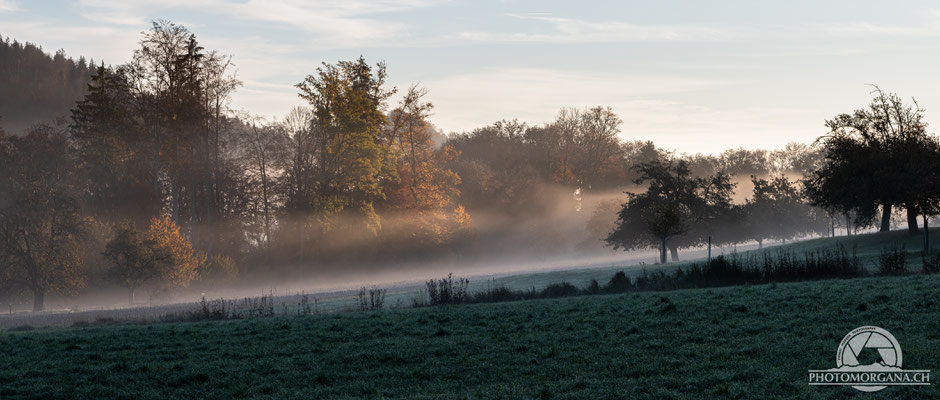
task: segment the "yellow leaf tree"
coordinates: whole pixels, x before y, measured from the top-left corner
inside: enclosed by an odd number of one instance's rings
[[[391,201],[402,211],[405,228],[413,237],[427,243],[439,244],[451,241],[468,232],[471,228],[470,218],[463,206],[458,204],[460,176],[445,166],[459,156],[459,152],[450,146],[444,145],[439,148],[432,138],[435,133],[434,128],[426,119],[433,105],[422,100],[428,91],[413,85],[405,96],[400,107],[392,111],[391,126],[392,134],[397,154],[399,182],[392,184]]]
[[[162,263],[159,273],[163,282],[168,285],[185,287],[198,276],[198,268],[204,258],[195,253],[190,242],[180,233],[180,227],[168,216],[152,219],[147,234],[147,238],[154,241],[167,255],[169,262]]]

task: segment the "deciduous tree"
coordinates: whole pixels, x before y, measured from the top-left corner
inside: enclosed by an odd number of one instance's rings
[[[640,175],[635,182],[646,187],[644,192],[627,192],[628,199],[619,212],[617,224],[606,240],[616,249],[622,248],[626,250],[651,247],[658,247],[660,251],[660,263],[666,263],[667,249],[671,251],[673,260],[678,260],[677,248],[700,244],[707,235],[709,224],[731,208],[730,197],[733,186],[727,176],[721,173],[704,178],[690,176],[687,161],[668,159],[639,164],[635,168]],[[677,240],[687,234],[683,241]]]
[[[163,216],[152,220],[145,236],[146,240],[152,241],[159,250],[164,254],[167,261],[160,263],[159,275],[161,282],[169,286],[178,286],[185,287],[198,276],[198,268],[205,259],[205,255],[197,255],[193,249],[191,244],[182,234],[178,225],[168,216]]]
[[[136,290],[145,284],[161,276],[161,272],[174,267],[167,264],[173,261],[167,249],[159,245],[156,240],[148,237],[138,231],[132,223],[125,223],[115,229],[115,233],[111,240],[106,244],[104,255],[112,264],[107,273],[108,278],[128,290],[128,300],[130,304],[134,303]]]
[[[384,88],[386,75],[384,63],[371,67],[362,57],[354,61],[341,61],[336,64],[324,64],[315,75],[309,75],[297,87],[300,91],[300,97],[308,101],[313,115],[309,141],[303,161],[308,164],[302,168],[304,175],[295,179],[308,181],[302,185],[311,188],[307,198],[290,198],[291,207],[302,209],[316,217],[323,233],[336,229],[341,213],[355,223],[343,224],[343,228],[360,232],[363,228],[375,234],[381,226],[381,220],[374,207],[374,202],[385,197],[384,182],[397,180],[389,139],[384,133],[386,99],[395,91]]]
[[[0,182],[0,270],[0,281],[27,288],[33,293],[35,311],[43,311],[45,297],[48,292],[68,293],[85,285],[83,242],[89,220],[81,215],[75,187],[75,164],[67,137],[63,132],[48,126],[33,127],[26,135],[0,138]]]

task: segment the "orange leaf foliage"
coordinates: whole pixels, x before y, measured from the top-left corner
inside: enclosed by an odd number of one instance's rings
[[[193,249],[191,244],[180,232],[179,226],[168,216],[152,219],[147,234],[148,238],[154,241],[170,255],[171,262],[167,263],[161,272],[163,281],[170,285],[187,287],[197,276],[200,261]]]

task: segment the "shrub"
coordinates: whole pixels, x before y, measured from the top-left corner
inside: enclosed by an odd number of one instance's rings
[[[550,298],[574,296],[580,294],[580,290],[569,282],[562,282],[560,283],[554,283],[550,284],[541,291],[540,295],[544,298]]]
[[[451,273],[447,277],[437,280],[430,280],[426,282],[426,288],[428,295],[430,305],[451,304],[459,304],[467,301],[468,297],[468,293],[467,288],[469,284],[469,280],[465,278],[455,278]]]
[[[924,254],[922,259],[923,267],[923,272],[927,274],[931,274],[940,272],[940,252],[933,251],[928,254]]]
[[[584,293],[587,294],[599,294],[601,291],[601,287],[600,287],[598,282],[596,279],[592,279],[589,284],[587,288],[584,289]]]
[[[247,297],[240,300],[226,300],[222,298],[215,300],[208,300],[203,296],[196,309],[171,312],[164,313],[157,319],[162,322],[190,322],[208,320],[222,320],[267,317],[275,316],[273,292],[258,297]]]
[[[879,273],[883,275],[900,275],[906,273],[906,252],[903,246],[901,247],[894,246],[893,248],[886,248],[882,250],[880,256],[879,254],[878,267]]]
[[[375,286],[371,287],[372,288],[361,287],[358,294],[359,306],[359,310],[362,311],[378,310],[383,308],[385,299],[386,291],[385,289],[380,289]]]
[[[478,303],[501,302],[518,300],[522,298],[522,294],[516,291],[514,291],[504,286],[499,286],[497,287],[487,288],[487,289],[476,293],[472,295],[469,301],[473,303]]]
[[[632,284],[630,280],[626,275],[624,271],[618,271],[604,287],[602,292],[609,293],[620,293],[625,292],[632,289]]]
[[[20,331],[30,331],[35,329],[33,326],[29,325],[20,325],[9,329],[9,331],[13,332]]]
[[[204,284],[208,283],[217,284],[227,284],[236,280],[239,274],[238,269],[233,259],[224,255],[215,255],[202,264],[199,271],[199,281]]]
[[[443,279],[426,281],[429,305],[456,304],[466,302],[494,302],[605,293],[620,293],[632,291],[661,291],[692,288],[775,283],[781,281],[800,281],[864,276],[867,272],[861,266],[854,247],[850,253],[843,245],[836,249],[809,252],[798,255],[787,250],[744,257],[734,254],[728,256],[720,255],[705,262],[694,264],[668,272],[662,269],[651,271],[644,268],[633,280],[620,270],[602,288],[595,279],[583,290],[567,282],[554,283],[540,290],[512,290],[503,286],[491,288],[472,294],[467,293],[468,280],[453,278],[452,274]],[[892,255],[893,260],[899,258],[902,272],[905,252],[896,250]],[[937,253],[932,264],[940,266],[940,253]],[[415,299],[415,306],[425,305],[424,301]]]
[[[297,307],[297,313],[300,315],[309,315],[312,313],[318,313],[318,310],[316,310],[317,300],[315,297],[313,300],[313,308],[311,305],[311,299],[309,295],[304,292],[302,292],[299,296]]]

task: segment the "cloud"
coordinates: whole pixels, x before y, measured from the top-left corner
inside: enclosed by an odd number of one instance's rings
[[[4,22],[3,32],[33,41],[66,48],[70,55],[90,55],[113,64],[129,61],[140,37],[140,31],[149,27],[149,21],[172,11],[184,11],[197,22],[208,19],[223,20],[232,25],[249,24],[254,28],[286,30],[293,40],[285,40],[254,34],[232,36],[209,32],[199,34],[200,42],[208,48],[235,55],[234,64],[244,84],[233,96],[232,107],[271,117],[282,115],[293,105],[300,102],[292,85],[317,66],[316,58],[301,56],[316,50],[370,46],[401,46],[411,27],[405,24],[377,19],[380,14],[406,11],[436,4],[428,0],[341,0],[319,1],[284,0],[165,0],[158,2],[139,0],[78,0],[76,7],[78,13],[94,26],[81,26],[79,22],[65,25],[36,21]]]
[[[139,30],[122,27],[100,26],[80,26],[59,24],[45,21],[21,19],[2,21],[3,35],[43,46],[45,51],[49,52],[60,48],[65,50],[67,55],[74,57],[82,56],[95,58],[96,62],[102,61],[114,65],[128,61],[137,45]]]
[[[0,13],[5,12],[10,12],[19,11],[19,8],[17,2],[13,0],[0,0]]]
[[[157,2],[138,0],[81,0],[79,4],[83,17],[93,21],[114,24],[140,26],[161,11],[172,9],[182,9],[244,21],[267,22],[276,28],[285,26],[317,35],[313,38],[319,48],[355,47],[392,43],[406,35],[411,26],[401,23],[375,19],[373,15],[397,12],[434,5],[430,0],[382,0],[376,1],[354,0],[343,1],[259,0],[238,1],[228,0],[168,0]]]
[[[537,15],[528,15],[508,14],[508,16],[522,20],[527,20],[550,24],[552,31],[545,33],[519,32],[495,32],[473,31],[457,33],[456,38],[470,41],[487,42],[532,43],[594,43],[660,41],[725,41],[733,38],[737,35],[728,29],[704,26],[686,25],[644,25],[615,21],[602,21],[596,22],[577,19]]]
[[[448,120],[438,123],[445,129],[468,130],[487,122],[516,117],[533,122],[543,122],[552,118],[559,108],[567,106],[587,107],[600,104],[609,105],[646,98],[653,98],[680,93],[713,89],[731,82],[670,76],[643,75],[633,76],[534,68],[490,68],[482,71],[456,75],[422,83],[428,89],[437,115]]]
[[[800,125],[794,121],[819,121],[822,117],[815,114],[816,110],[781,107],[754,106],[750,104],[715,105],[710,103],[695,103],[692,98],[712,98],[730,87],[748,83],[729,80],[711,80],[677,76],[638,74],[633,76],[532,68],[504,68],[451,76],[422,83],[430,92],[427,99],[435,105],[432,121],[447,132],[469,131],[501,119],[517,118],[531,124],[550,123],[562,107],[577,107],[610,106],[624,121],[621,137],[630,140],[653,140],[660,146],[683,151],[710,153],[719,152],[733,142],[735,146],[756,147],[779,147],[792,140],[813,140],[817,123]]]
[[[854,23],[850,23],[834,24],[820,29],[833,36],[849,37],[870,36],[895,36],[918,37],[931,37],[940,36],[940,24],[931,24],[898,26],[892,25],[882,25],[865,22],[858,22]]]
[[[886,36],[905,37],[935,37],[940,36],[940,10],[934,9],[928,9],[923,14],[922,22],[902,25],[895,25],[877,24],[865,21],[857,22],[831,24],[824,26],[817,26],[816,29],[820,30],[830,35],[840,37],[862,37],[875,36],[882,37]]]
[[[552,44],[656,42],[721,42],[736,41],[791,42],[795,40],[806,40],[816,44],[821,36],[833,38],[898,37],[931,38],[940,36],[940,9],[926,9],[920,21],[902,25],[881,24],[864,21],[835,21],[824,24],[743,24],[716,26],[689,24],[638,24],[621,21],[594,21],[541,14],[505,14],[522,22],[516,24],[521,27],[514,31],[465,31],[450,35],[450,39],[484,43],[548,43]]]

